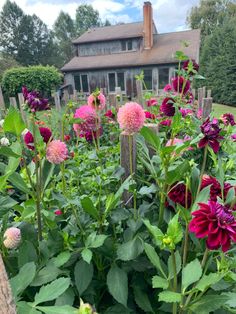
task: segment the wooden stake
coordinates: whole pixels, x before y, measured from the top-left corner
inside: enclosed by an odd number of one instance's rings
[[[11,97],[9,98],[10,102],[10,105],[15,106],[13,107],[18,108],[16,98],[15,97]]]
[[[210,114],[212,110],[212,105],[213,99],[211,98],[203,98],[203,108],[202,119],[207,119],[205,118],[209,117]]]
[[[211,90],[207,90],[207,98],[211,98]]]
[[[0,85],[0,107],[1,117],[5,115],[6,109],[4,100],[2,90]]]
[[[143,102],[143,92],[142,81],[138,80],[136,80],[137,97],[137,101],[142,107],[144,103]]]
[[[24,97],[22,93],[18,93],[18,97],[20,110],[22,118],[27,125],[27,117],[26,113],[23,109],[22,105],[24,104]]]
[[[203,96],[203,89],[202,88],[198,88],[198,109],[202,109],[202,101],[204,97]]]

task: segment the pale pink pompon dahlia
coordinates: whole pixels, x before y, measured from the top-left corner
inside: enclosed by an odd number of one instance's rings
[[[53,140],[48,144],[46,152],[46,157],[49,162],[55,164],[59,164],[66,160],[68,157],[68,150],[65,143],[60,141],[61,140]]]
[[[19,229],[15,227],[9,227],[5,232],[3,238],[4,236],[4,240],[3,243],[6,248],[11,249],[18,247],[19,244],[21,240],[21,233],[20,229]]]
[[[134,133],[139,131],[142,127],[144,123],[145,119],[145,112],[141,106],[137,103],[133,102],[128,102],[130,103],[127,103],[119,109],[117,117],[117,119],[121,129],[122,129],[128,134]]]

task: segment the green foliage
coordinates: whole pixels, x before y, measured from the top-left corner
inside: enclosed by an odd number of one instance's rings
[[[183,291],[185,291],[188,287],[190,285],[193,283],[194,283],[199,280],[202,274],[202,268],[200,263],[198,259],[195,259],[195,260],[186,265],[183,270],[182,275],[182,281]]]
[[[126,307],[127,306],[128,292],[128,280],[126,272],[122,269],[115,265],[113,266],[112,266],[108,273],[107,278],[107,283],[109,291],[114,298],[116,300],[120,303]]]
[[[98,11],[93,9],[92,5],[86,4],[78,6],[78,7],[76,11],[76,15],[75,24],[77,37],[81,35],[90,28],[95,27],[97,27],[101,25],[101,21],[99,17],[99,13]]]
[[[11,68],[14,68],[20,66],[18,62],[12,57],[8,55],[0,54],[0,82],[1,82],[3,75],[5,71]]]
[[[19,137],[23,131],[26,127],[19,111],[20,110],[18,110],[12,106],[11,106],[7,115],[4,121],[4,123],[3,128],[5,132],[8,132],[14,134],[14,135]]]
[[[78,291],[80,296],[82,296],[84,291],[87,289],[93,277],[93,265],[81,260],[82,261],[77,262],[77,263],[75,267],[74,272],[76,287]]]
[[[54,67],[50,66],[43,66],[39,66],[23,67],[14,68],[6,71],[3,76],[2,83],[3,88],[6,93],[11,96],[14,96],[21,91],[22,86],[26,86],[30,90],[37,90],[47,95],[51,92],[51,90],[56,88],[60,85],[61,81],[61,74]]]

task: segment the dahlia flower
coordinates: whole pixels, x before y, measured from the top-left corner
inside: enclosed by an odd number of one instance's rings
[[[169,128],[170,124],[171,126],[172,120],[166,119],[162,121],[159,123],[159,124],[163,126],[168,126]]]
[[[64,135],[64,141],[68,142],[69,140],[70,142],[71,136],[69,134],[65,134],[67,135]]]
[[[236,134],[232,134],[234,135],[231,135],[231,137],[235,143],[236,139]]]
[[[2,137],[0,140],[0,145],[3,146],[9,146],[10,144],[9,140],[5,137]]]
[[[150,113],[152,112],[146,111],[145,110],[145,115],[146,119],[150,119],[154,120],[156,118],[155,114]]]
[[[179,144],[183,144],[184,142],[184,140],[176,138],[172,139],[169,139],[166,144],[166,146],[175,146]]]
[[[230,113],[227,113],[223,114],[220,118],[220,119],[224,124],[224,125],[228,126],[229,125],[234,126],[236,124],[234,119],[234,115]]]
[[[19,228],[13,227],[9,227],[5,232],[3,236],[4,238],[3,243],[6,248],[12,249],[18,247],[19,244],[21,240],[21,230]]]
[[[186,117],[188,115],[192,115],[193,113],[194,112],[190,109],[186,108],[180,108],[180,110],[182,117]]]
[[[138,104],[134,102],[130,102],[128,103],[127,103],[119,109],[117,117],[117,119],[121,129],[122,129],[128,134],[134,133],[139,131],[142,127],[144,123],[145,119],[145,114],[143,108]]]
[[[190,60],[187,60],[183,62],[183,64],[182,68],[186,71],[191,75],[195,74],[194,73],[193,71],[198,72],[199,68],[199,66],[194,59]]]
[[[29,131],[27,131],[24,136],[24,141],[26,145],[29,149],[34,150],[34,138],[31,132]],[[52,133],[50,129],[45,127],[39,127],[39,131],[41,136],[42,136],[44,142],[47,143],[48,143],[52,135]]]
[[[65,143],[60,141],[61,140],[53,140],[48,144],[46,152],[46,157],[49,162],[55,164],[59,164],[66,160],[68,157],[68,151]]]
[[[155,106],[158,104],[157,100],[154,98],[150,98],[150,99],[146,101],[146,103],[148,107]]]
[[[175,102],[173,98],[167,97],[162,101],[162,103],[160,107],[160,111],[165,115],[169,117],[174,116],[175,112],[174,102],[175,104]]]
[[[220,183],[217,179],[211,176],[207,175],[203,175],[202,181],[201,184],[201,190],[208,186],[212,186],[210,188],[210,200],[215,201],[217,201],[217,197],[223,198],[222,197],[222,191]],[[232,185],[226,182],[225,181],[223,189],[224,199],[225,200],[227,196],[227,194],[230,188],[232,188]]]
[[[84,105],[77,109],[74,115],[74,119],[75,118],[81,119],[81,121],[82,122],[73,124],[74,131],[76,132],[77,136],[79,136],[81,132],[84,133],[89,132],[96,131],[96,125],[98,118],[96,114],[96,112],[94,108],[88,105]]]
[[[190,81],[185,79],[183,76],[178,76],[174,78],[173,77],[171,81],[173,90],[176,92],[181,93],[184,95],[190,90]]]
[[[105,96],[99,91],[100,92],[95,92],[93,93],[89,96],[87,101],[89,106],[90,106],[95,109],[104,109],[106,101]]]
[[[113,110],[107,110],[105,114],[103,115],[106,116],[107,118],[114,119],[115,118],[115,114],[111,111]]]
[[[226,207],[216,202],[212,201],[208,201],[208,204],[203,203],[199,203],[199,209],[191,214],[193,217],[189,225],[189,231],[195,233],[197,238],[206,238],[206,244],[209,250],[218,250],[221,246],[223,253],[229,250],[231,243],[231,241],[236,242],[236,221],[230,210]]]
[[[169,84],[165,85],[165,87],[163,89],[164,92],[168,92],[172,90],[172,88],[171,84]]]
[[[187,205],[186,202],[186,185],[183,183],[175,183],[172,187],[168,194],[169,199],[173,201],[175,203],[177,203],[184,207],[189,208],[190,208],[192,201],[192,196],[190,191],[188,189],[187,192]]]
[[[64,213],[60,210],[58,209],[54,211],[54,214],[58,216],[62,215]]]
[[[207,118],[203,124],[201,126],[201,131],[204,135],[204,136],[200,141],[198,144],[198,148],[202,148],[209,144],[209,145],[213,150],[216,154],[218,152],[220,147],[219,142],[219,140],[223,139],[223,138],[220,134],[221,129],[219,128],[219,124],[217,119],[212,119],[214,120],[210,121],[210,118]]]
[[[26,104],[28,105],[32,112],[47,110],[51,109],[50,108],[48,103],[48,99],[44,98],[40,96],[39,92],[35,91],[33,91],[29,92],[26,87],[22,87],[22,91],[24,98]]]

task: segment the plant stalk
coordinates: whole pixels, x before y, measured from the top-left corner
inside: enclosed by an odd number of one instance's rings
[[[196,196],[197,197],[200,191],[201,185],[202,180],[206,165],[207,158],[208,146],[207,144],[204,149],[204,153],[202,166],[200,176],[198,188]]]
[[[171,250],[171,254],[173,269],[174,276],[173,281],[173,291],[176,292],[177,292],[177,275],[176,264],[176,260],[174,250]],[[177,303],[173,303],[172,313],[175,314],[177,314]]]

